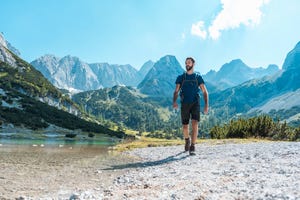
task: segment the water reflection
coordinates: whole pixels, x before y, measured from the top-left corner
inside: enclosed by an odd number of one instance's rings
[[[69,138],[64,135],[66,134],[61,134],[56,132],[54,133],[45,133],[41,134],[35,133],[0,133],[0,144],[26,145],[64,145],[71,146],[78,145],[95,146],[93,145],[100,146],[110,146],[114,145],[120,141],[120,139],[111,137],[104,134],[94,134],[94,137],[90,137],[89,138],[88,133],[84,133],[76,135],[77,136],[73,138]]]

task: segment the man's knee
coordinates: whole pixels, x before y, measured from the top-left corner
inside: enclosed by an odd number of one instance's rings
[[[199,121],[200,120],[197,120],[193,119],[192,121],[192,125],[198,125]]]
[[[188,128],[188,124],[183,124],[183,129],[187,129]]]

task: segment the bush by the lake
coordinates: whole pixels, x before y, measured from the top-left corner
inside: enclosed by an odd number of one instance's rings
[[[232,120],[227,124],[216,126],[213,127],[210,131],[211,138],[221,139],[230,138],[248,138],[252,137],[259,138],[267,138],[275,140],[284,140],[295,141],[300,139],[300,127],[295,128],[288,126],[286,122],[275,121],[269,116],[260,116],[247,119],[242,119]]]

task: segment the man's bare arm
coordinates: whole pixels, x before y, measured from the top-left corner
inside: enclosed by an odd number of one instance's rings
[[[206,113],[208,113],[209,101],[209,97],[208,92],[205,85],[204,84],[200,84],[200,88],[203,94],[204,98],[205,105],[204,109],[204,113],[208,114]]]
[[[176,101],[177,101],[178,95],[180,88],[180,84],[176,84],[176,87],[173,94],[173,106],[176,110],[178,107],[178,105]]]

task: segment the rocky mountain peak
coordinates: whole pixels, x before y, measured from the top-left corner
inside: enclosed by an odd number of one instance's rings
[[[164,66],[170,66],[168,65],[177,64],[175,65],[179,64],[175,56],[171,55],[167,55],[163,57],[156,63]]]
[[[0,33],[0,45],[1,45],[8,49],[16,55],[19,56],[21,55],[18,49],[17,49],[8,42],[3,35],[3,34]]]
[[[142,76],[140,77],[145,77],[146,75],[151,69],[154,65],[155,63],[151,60],[148,61],[142,65],[142,66],[139,71],[139,74]]]
[[[6,49],[7,47],[6,41],[4,37],[0,32],[0,45],[4,46]]]
[[[0,61],[4,62],[14,67],[17,67],[16,61],[12,54],[7,50],[9,49],[7,43],[7,42],[2,34],[0,34]]]
[[[222,73],[228,73],[229,71],[231,72],[233,71],[246,70],[251,68],[249,67],[240,59],[235,59],[233,60],[228,63],[224,64],[221,68],[219,72]]]
[[[285,60],[282,68],[283,70],[300,69],[300,41],[299,41],[294,48],[294,49],[291,50],[288,54]]]
[[[143,80],[138,86],[138,88],[142,92],[146,94],[150,94],[159,96],[164,95],[170,95],[174,89],[176,77],[184,72],[184,71],[180,64],[176,58],[176,57],[171,55],[167,55],[158,60],[154,65]]]

